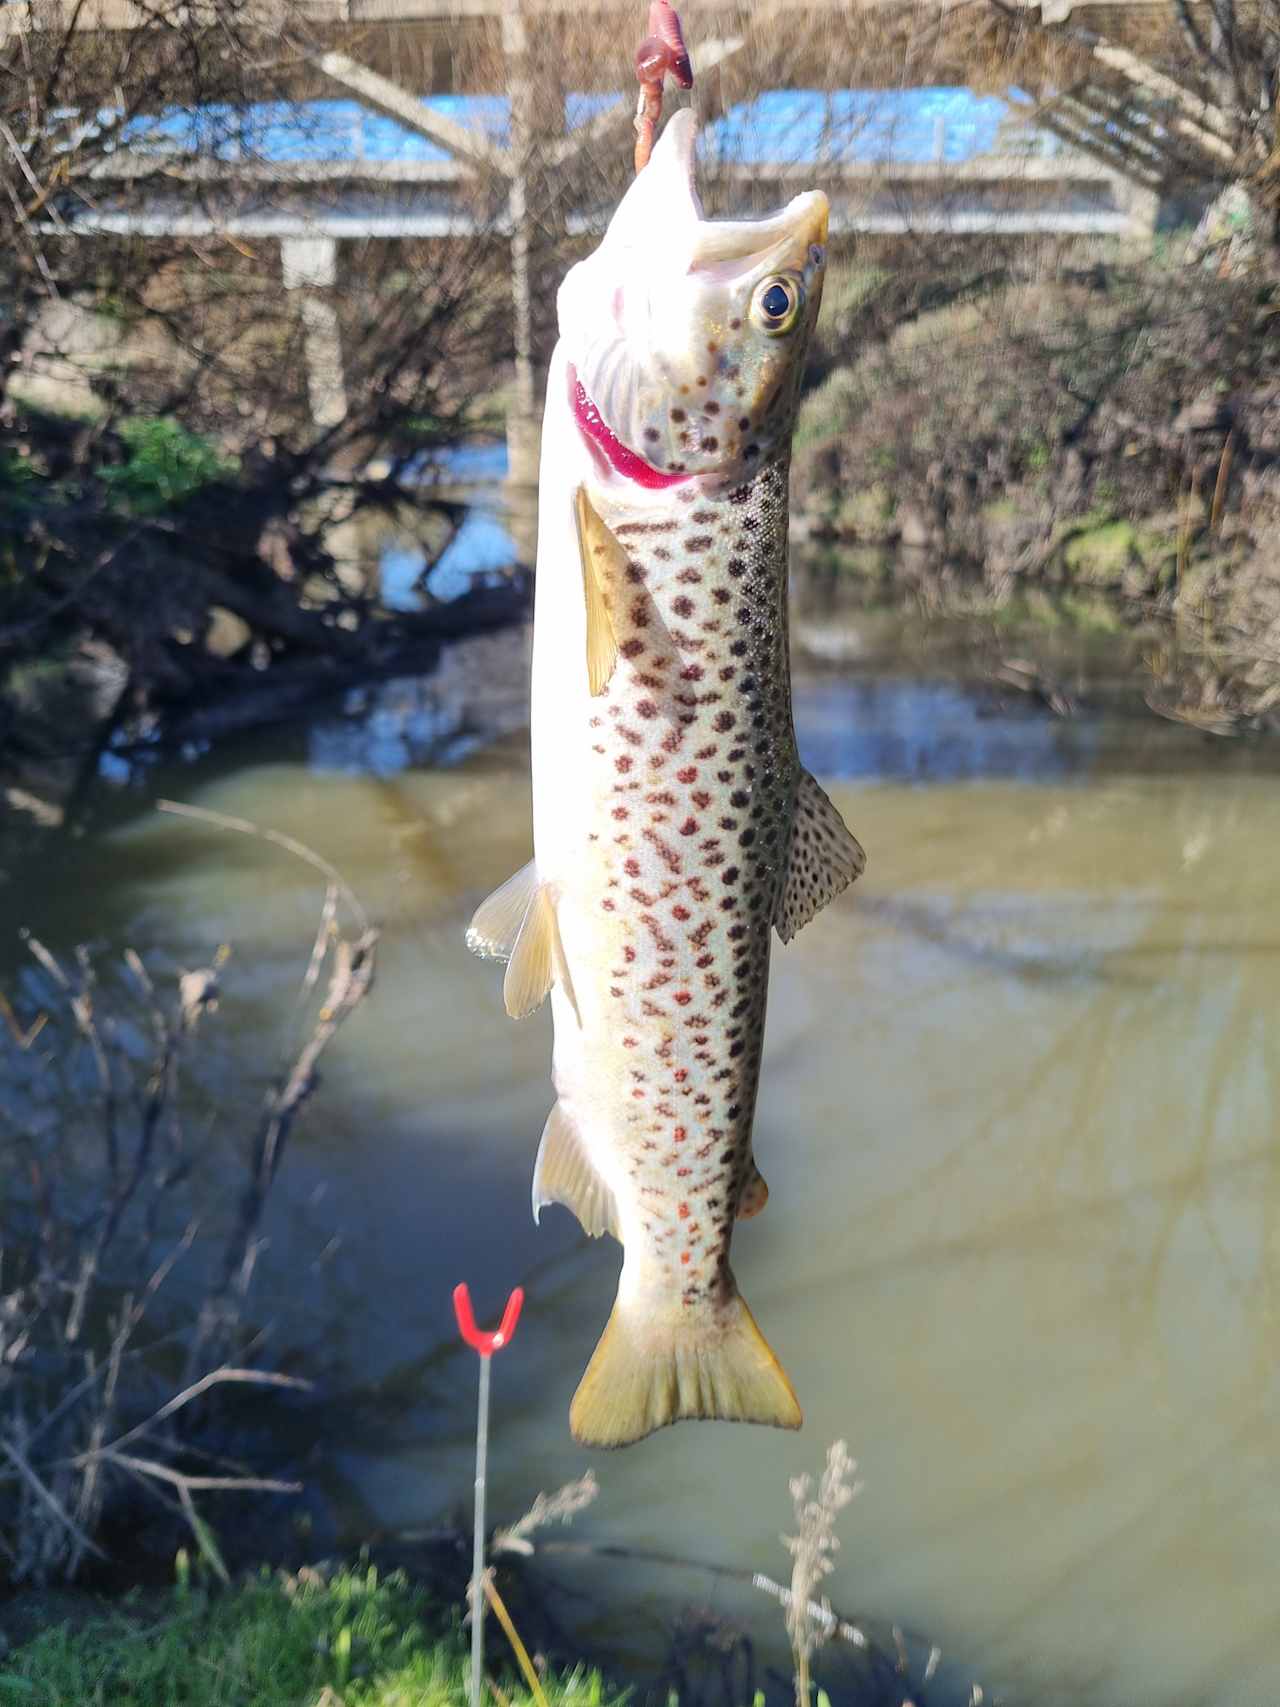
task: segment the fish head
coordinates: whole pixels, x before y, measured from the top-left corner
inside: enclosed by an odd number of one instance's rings
[[[686,108],[671,117],[649,162],[623,198],[598,249],[569,272],[559,293],[558,314],[573,415],[593,457],[598,483],[615,497],[632,488],[661,488],[694,480],[710,486],[746,480],[791,440],[808,343],[818,314],[826,262],[828,203],[821,191],[802,193],[775,215],[750,221],[705,220],[694,182],[695,116]]]

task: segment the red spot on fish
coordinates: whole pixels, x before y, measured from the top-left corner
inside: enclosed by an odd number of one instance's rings
[[[619,756],[615,760],[615,770],[621,774],[624,774],[630,771],[633,762],[630,756],[624,754]]]
[[[638,715],[644,719],[653,719],[657,714],[657,708],[653,701],[646,699],[638,702],[635,709]]]
[[[698,773],[697,768],[691,766],[683,769],[677,773],[677,780],[683,784],[687,784],[691,783],[697,779]]]
[[[612,817],[618,821],[625,821],[629,816],[628,809],[622,806],[617,806],[612,811]]]
[[[695,805],[704,810],[711,802],[711,795],[704,791],[697,791],[692,794],[692,799]]]
[[[622,1040],[622,1044],[624,1048],[633,1048],[637,1046],[637,1038],[630,1036],[624,1036]]]
[[[683,1082],[687,1077],[687,1068],[680,1068],[674,1071],[673,1077],[677,1083]]]
[[[686,1128],[682,1126],[677,1126],[674,1130],[673,1137],[675,1142],[684,1142],[687,1136]]]
[[[680,1219],[688,1219],[691,1212],[687,1203],[683,1202],[678,1204],[677,1212]]]
[[[636,952],[634,948],[629,945],[625,945],[623,951],[624,960],[629,963],[633,963],[636,958]]]
[[[678,905],[673,908],[673,917],[681,922],[687,921],[691,915],[688,909],[681,905]]]
[[[698,822],[690,816],[680,827],[680,833],[685,836],[691,836],[697,833],[698,827]]]
[[[686,990],[682,990],[674,993],[673,998],[678,1005],[685,1006],[692,1000],[692,996],[690,992]]]

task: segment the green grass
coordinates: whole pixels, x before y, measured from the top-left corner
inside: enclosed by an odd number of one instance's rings
[[[42,1707],[464,1707],[468,1670],[464,1634],[454,1627],[441,1637],[441,1612],[399,1574],[380,1577],[373,1567],[321,1577],[307,1572],[298,1579],[268,1575],[215,1597],[179,1589],[165,1607],[144,1612],[135,1607],[47,1631],[9,1656],[0,1669],[0,1707],[28,1703]],[[582,1670],[543,1682],[550,1707],[604,1707],[623,1698],[605,1691],[598,1674]],[[513,1707],[529,1707],[528,1691],[512,1681],[505,1639],[491,1621],[486,1631],[487,1670],[502,1679],[503,1694]]]

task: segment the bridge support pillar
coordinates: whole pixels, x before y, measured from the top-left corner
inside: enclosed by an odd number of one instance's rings
[[[344,420],[348,409],[338,316],[328,294],[336,282],[336,239],[310,236],[281,240],[282,279],[286,290],[299,293],[300,313],[303,325],[309,401],[314,424],[322,429],[336,426]]]
[[[1147,185],[1130,181],[1118,180],[1116,196],[1129,218],[1131,236],[1137,241],[1149,243],[1154,240],[1160,210],[1161,198],[1158,190]]]

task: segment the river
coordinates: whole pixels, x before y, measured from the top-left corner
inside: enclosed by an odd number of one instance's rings
[[[847,1438],[866,1487],[843,1516],[833,1603],[940,1645],[943,1666],[918,1701],[965,1700],[972,1680],[1009,1702],[1245,1707],[1280,1698],[1280,1513],[1271,1492],[1280,1445],[1274,1345],[1280,1289],[1277,1002],[1280,997],[1280,756],[1268,745],[1221,741],[1085,696],[1076,717],[1057,717],[1030,696],[978,686],[894,629],[817,615],[798,629],[826,655],[796,661],[798,744],[869,851],[866,878],[775,957],[755,1151],[773,1192],[766,1213],[735,1235],[738,1281],[805,1404],[803,1434],[685,1424],[620,1454],[586,1454],[568,1436],[567,1402],[610,1308],[620,1254],[555,1208],[531,1224],[529,1174],[549,1098],[549,1018],[505,1019],[496,969],[467,955],[461,936],[474,904],[530,855],[525,633],[492,636],[451,648],[435,676],[370,688],[312,718],[107,788],[86,834],[55,845],[0,896],[0,965],[11,978],[23,924],[60,950],[85,939],[109,957],[131,944],[161,973],[234,946],[214,1027],[228,1066],[209,1088],[211,1130],[241,1131],[295,1029],[294,999],[323,896],[314,876],[277,849],[150,810],[162,794],[272,827],[307,842],[340,868],[384,929],[375,994],[339,1037],[279,1179],[255,1296],[276,1357],[318,1377],[328,1447],[309,1469],[346,1539],[434,1524],[469,1492],[475,1363],[455,1348],[449,1289],[465,1277],[484,1316],[525,1283],[526,1320],[495,1366],[490,1510],[502,1521],[591,1465],[602,1493],[569,1535],[785,1576],[790,1475],[819,1468],[828,1441]],[[584,1617],[644,1662],[677,1606],[696,1600],[762,1634],[782,1630],[778,1608],[749,1590],[691,1569],[552,1560]]]

